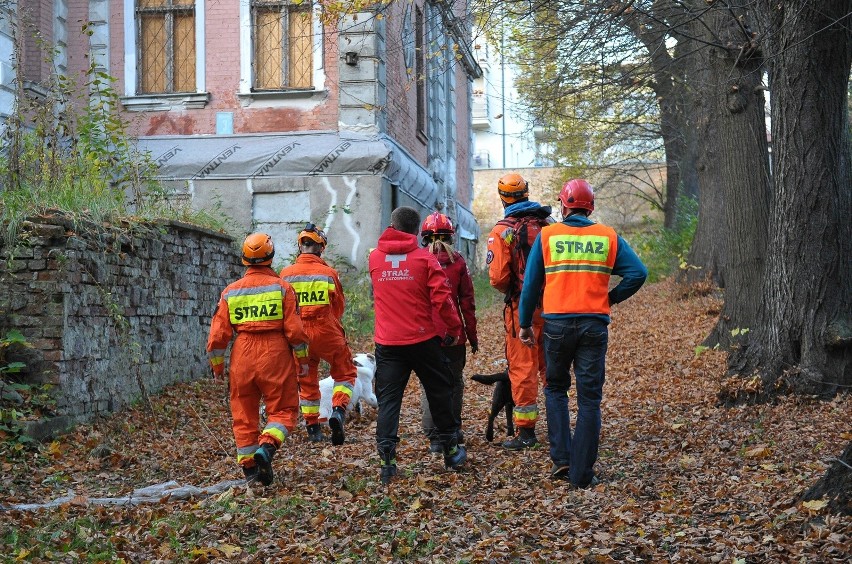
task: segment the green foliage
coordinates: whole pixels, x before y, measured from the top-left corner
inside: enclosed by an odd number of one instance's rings
[[[23,362],[9,362],[6,358],[6,352],[11,346],[27,347],[31,346],[18,330],[10,330],[6,335],[0,338],[0,408],[0,439],[3,443],[3,450],[8,457],[22,454],[25,446],[30,446],[34,442],[23,433],[23,422],[51,411],[55,403],[50,393],[52,387],[48,384],[29,384],[19,381],[18,376],[26,366]]]
[[[649,270],[648,282],[654,282],[672,274],[678,269],[690,268],[685,259],[692,243],[697,225],[698,213],[698,203],[695,199],[685,197],[681,199],[677,220],[674,228],[668,230],[659,222],[646,219],[643,232],[631,238],[630,242],[632,246]]]
[[[482,269],[472,274],[472,278],[474,287],[474,294],[476,302],[477,310],[484,310],[489,308],[498,302],[502,303],[504,296],[491,286],[490,283],[487,269]]]
[[[158,218],[176,219],[219,230],[223,228],[223,221],[206,212],[198,212],[190,208],[188,200],[177,200],[162,185],[150,180],[154,167],[149,155],[140,153],[126,132],[127,124],[118,112],[121,102],[114,86],[115,79],[98,68],[93,61],[80,81],[57,73],[52,75],[45,87],[46,93],[41,97],[19,88],[15,115],[10,116],[0,139],[0,222],[4,227],[6,240],[14,240],[22,223],[27,217],[60,210],[73,220],[85,220],[96,223],[134,218],[146,220]],[[48,64],[55,58],[55,49],[41,45]],[[82,32],[89,33],[87,25]]]
[[[373,307],[372,288],[368,273],[364,271],[354,271],[350,272],[340,272],[341,282],[344,288],[346,297],[346,305],[342,322],[347,334],[351,339],[359,340],[372,338],[375,320]]]

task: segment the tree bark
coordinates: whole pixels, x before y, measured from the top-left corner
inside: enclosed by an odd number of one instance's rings
[[[770,235],[763,289],[751,298],[763,304],[763,314],[752,334],[749,346],[731,358],[731,368],[748,375],[757,370],[762,376],[764,392],[788,388],[794,391],[830,395],[852,387],[852,202],[852,160],[847,102],[849,73],[852,62],[852,27],[849,22],[852,0],[797,0],[780,3],[766,0],[761,3],[767,25],[766,47],[773,60],[770,73],[774,184]]]
[[[827,498],[829,503],[828,508],[831,512],[847,515],[852,515],[852,441],[845,448],[840,458],[835,460],[822,478],[801,496],[801,500],[813,500]]]
[[[708,10],[704,18],[707,47],[702,54],[706,57],[708,112],[717,132],[704,138],[704,143],[709,155],[719,155],[706,165],[716,170],[718,186],[713,188],[721,192],[723,215],[710,218],[718,232],[724,230],[728,236],[724,262],[725,302],[717,324],[704,344],[726,347],[736,346],[757,325],[762,304],[761,296],[770,202],[769,166],[761,72],[762,58],[752,31],[748,25],[752,16],[746,8],[751,3],[747,0],[727,2],[727,9]]]

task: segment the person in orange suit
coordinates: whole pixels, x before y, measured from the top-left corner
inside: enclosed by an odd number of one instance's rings
[[[346,410],[352,396],[357,374],[341,320],[345,307],[345,296],[337,271],[326,263],[321,256],[327,244],[327,235],[310,222],[298,235],[299,253],[294,264],[283,268],[279,275],[294,288],[299,304],[301,318],[310,343],[309,367],[308,373],[298,379],[300,406],[310,440],[317,443],[326,440],[318,422],[321,395],[318,380],[319,363],[321,359],[328,362],[334,383],[332,402],[333,410],[328,423],[331,429],[333,445],[342,445],[345,440],[344,426]]]
[[[264,485],[270,485],[274,478],[272,463],[274,454],[298,423],[297,376],[308,371],[308,340],[299,317],[296,296],[291,286],[280,278],[270,266],[275,253],[271,237],[264,233],[253,233],[245,239],[242,249],[242,263],[248,267],[244,276],[224,289],[212,319],[206,351],[215,379],[225,378],[225,353],[235,333],[230,359],[230,401],[238,461],[248,481],[258,480]],[[259,430],[261,398],[265,403],[268,419],[263,431]]]
[[[523,286],[525,264],[533,243],[543,227],[554,221],[550,218],[551,208],[529,200],[529,186],[527,181],[518,173],[508,173],[498,180],[498,193],[504,208],[504,218],[497,223],[488,235],[486,262],[491,286],[504,294],[504,308],[505,350],[514,404],[513,417],[519,435],[504,441],[502,447],[511,450],[521,450],[535,447],[539,444],[535,431],[539,413],[537,405],[539,379],[544,379],[545,367],[541,328],[543,324],[540,305],[535,311],[532,322],[539,340],[531,347],[527,347],[518,340],[518,303]]]

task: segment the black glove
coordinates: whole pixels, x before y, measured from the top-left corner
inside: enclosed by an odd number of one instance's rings
[[[470,341],[470,345],[471,351],[474,355],[477,353],[479,349],[477,341]]]

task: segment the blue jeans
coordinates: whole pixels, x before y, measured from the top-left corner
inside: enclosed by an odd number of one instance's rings
[[[600,406],[605,378],[605,358],[608,341],[607,323],[599,319],[584,317],[577,317],[557,321],[545,320],[544,329],[544,346],[546,362],[546,373],[545,402],[551,458],[556,465],[570,465],[569,477],[572,484],[581,487],[587,486],[593,478],[593,466],[597,459],[601,424]],[[574,365],[578,411],[575,429],[572,437],[569,412],[568,391],[571,385],[570,367]]]

